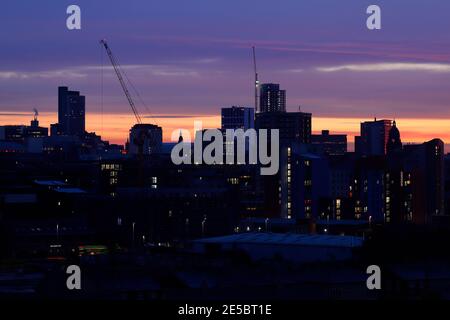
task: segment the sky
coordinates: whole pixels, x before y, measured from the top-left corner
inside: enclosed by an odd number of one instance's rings
[[[135,95],[139,111],[146,121],[163,125],[165,140],[170,140],[171,131],[180,127],[193,128],[193,119],[202,119],[206,127],[220,126],[220,108],[233,105],[253,106],[253,68],[251,47],[255,45],[260,82],[277,82],[286,90],[288,111],[300,110],[313,113],[313,131],[329,129],[333,132],[348,133],[350,142],[357,132],[361,121],[377,118],[396,119],[404,141],[421,142],[438,137],[450,144],[450,22],[448,15],[450,4],[449,0],[370,0],[304,0],[259,1],[172,0],[160,1],[138,0],[121,1],[89,0],[53,0],[41,1],[23,0],[1,3],[0,11],[0,124],[28,123],[34,108],[38,108],[43,126],[56,121],[57,86],[65,85],[86,95],[87,128],[114,142],[123,143],[134,120],[129,106],[99,40],[105,38],[144,102]],[[374,3],[381,7],[382,30],[369,31],[366,27],[366,7]],[[69,31],[66,27],[66,9],[72,3],[81,7],[82,30]]]

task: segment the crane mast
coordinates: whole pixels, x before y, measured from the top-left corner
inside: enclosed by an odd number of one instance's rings
[[[253,53],[253,60],[254,68],[255,84],[254,82],[255,88],[255,95],[254,99],[255,99],[254,103],[255,113],[258,112],[258,93],[259,83],[257,70],[256,59],[255,47],[254,46],[252,47]]]
[[[120,70],[119,65],[110,48],[106,41],[107,40],[101,40],[99,44],[103,45],[106,51],[109,58],[123,90],[130,106],[135,116],[136,120],[138,124],[142,124],[142,120],[140,116],[134,103],[130,93],[126,85]]]

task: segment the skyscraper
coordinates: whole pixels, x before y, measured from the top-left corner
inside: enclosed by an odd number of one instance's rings
[[[298,143],[309,144],[311,141],[311,113],[299,112],[263,112],[256,115],[256,129],[279,129],[280,145],[289,145],[293,143]]]
[[[408,174],[407,180],[410,187],[412,196],[411,211],[411,220],[416,224],[430,224],[434,218],[444,215],[444,144],[442,140],[438,139],[434,139],[422,144],[416,145],[404,145],[405,159],[405,173]]]
[[[375,120],[373,121],[368,121],[361,123],[360,132],[360,136],[355,137],[355,150],[357,154],[368,156],[386,155],[387,150],[387,146],[389,139],[389,135],[392,124],[392,120]]]
[[[227,136],[227,130],[230,129],[234,130],[241,129],[245,131],[249,129],[254,129],[255,125],[254,112],[254,108],[244,107],[239,107],[233,106],[229,108],[221,108],[221,128],[224,135]],[[234,138],[232,143],[228,142],[228,136],[224,143],[224,153],[225,157],[229,157],[232,153],[234,158],[234,162],[237,163],[237,149],[236,138]],[[245,139],[245,150],[246,154],[248,154],[250,143],[249,139]],[[232,152],[229,150],[233,150]]]
[[[58,126],[60,134],[65,135],[80,136],[85,133],[85,97],[81,95],[78,91],[69,91],[67,87],[58,87]]]
[[[301,144],[309,144],[311,141],[311,113],[295,112],[261,112],[256,114],[256,118],[255,125],[257,130],[264,129],[279,129],[280,163],[280,169],[276,175],[262,177],[264,187],[265,203],[265,207],[272,216],[277,216],[285,218],[290,218],[297,217],[302,207],[296,207],[290,200],[293,193],[294,182],[290,180],[300,181],[291,175],[290,166],[292,166],[297,159],[294,160],[292,153],[293,148],[301,148]],[[308,203],[307,208],[312,208]],[[309,179],[302,176],[302,179]],[[309,214],[304,215],[309,216]]]
[[[286,112],[286,94],[285,90],[280,90],[279,84],[270,83],[266,83],[261,85],[260,90],[260,113],[269,112]]]
[[[221,126],[222,130],[231,129],[241,129],[246,130],[254,127],[254,109],[247,107],[239,107],[234,106],[227,108],[221,108]]]

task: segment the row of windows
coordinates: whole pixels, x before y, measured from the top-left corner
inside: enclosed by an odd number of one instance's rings
[[[101,166],[101,170],[121,170],[122,168],[123,167],[119,164],[102,164]]]

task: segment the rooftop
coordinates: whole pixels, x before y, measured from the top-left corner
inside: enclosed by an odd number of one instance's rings
[[[61,181],[57,180],[35,180],[34,182],[39,185],[48,186],[66,186],[67,184]]]
[[[360,237],[348,236],[322,235],[299,234],[285,233],[287,234],[277,233],[256,233],[250,232],[248,233],[241,233],[230,235],[196,240],[193,242],[202,243],[242,243],[261,244],[284,245],[314,246],[329,247],[361,247],[364,239]]]

